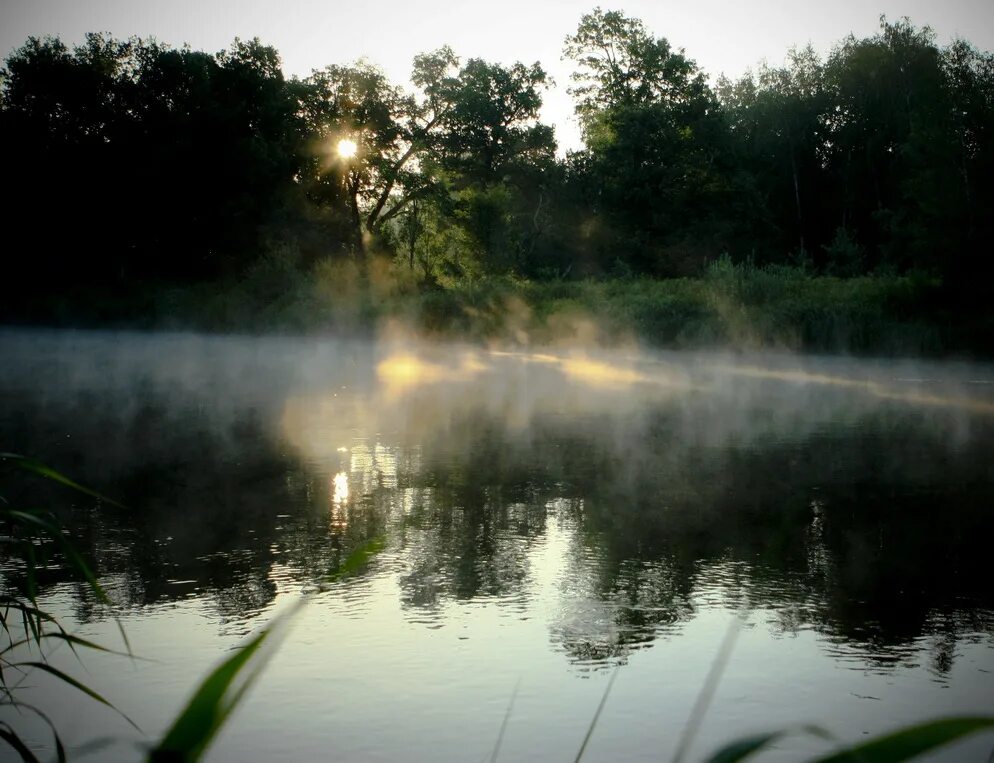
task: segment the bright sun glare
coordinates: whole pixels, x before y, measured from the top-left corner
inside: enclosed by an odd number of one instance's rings
[[[355,141],[347,138],[339,140],[337,147],[337,152],[340,157],[347,159],[355,156],[358,147]]]

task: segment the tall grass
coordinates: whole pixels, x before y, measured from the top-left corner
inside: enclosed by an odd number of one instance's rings
[[[58,762],[63,763],[69,756],[57,727],[44,709],[23,699],[25,681],[36,671],[52,676],[66,686],[120,714],[139,732],[138,726],[107,699],[84,682],[49,663],[49,644],[66,645],[78,656],[79,649],[100,651],[134,659],[120,620],[118,626],[129,651],[117,652],[68,632],[55,616],[41,608],[37,599],[36,568],[52,561],[46,557],[49,546],[58,547],[64,564],[79,575],[99,602],[109,606],[111,602],[84,559],[80,556],[53,516],[42,511],[13,508],[0,496],[0,522],[4,526],[3,553],[5,563],[19,562],[26,569],[25,591],[5,586],[0,595],[0,705],[40,718],[50,730]],[[189,763],[199,760],[263,669],[302,601],[244,644],[205,677],[161,740],[149,751],[148,763],[178,762]],[[26,471],[106,503],[120,505],[37,461],[13,453],[0,453],[0,466]],[[0,739],[25,763],[38,763],[40,757],[10,722],[0,720]],[[342,575],[360,568],[379,547],[364,547],[356,557],[346,561]],[[28,659],[18,656],[31,648]]]
[[[84,580],[89,590],[100,603],[109,605],[110,601],[87,564],[63,533],[53,515],[43,511],[12,506],[0,495],[0,524],[4,526],[3,555],[7,564],[17,560],[25,570],[25,587],[21,590],[6,584],[0,593],[0,633],[3,639],[0,650],[0,707],[6,706],[41,719],[50,730],[58,760],[65,761],[67,757],[65,747],[54,723],[43,709],[24,699],[25,682],[36,672],[52,676],[66,686],[114,710],[137,729],[135,723],[105,698],[84,682],[49,663],[50,647],[66,645],[79,657],[79,650],[114,651],[68,632],[55,616],[41,608],[37,599],[36,570],[49,562],[49,551],[57,548],[65,563]],[[0,466],[29,472],[105,502],[114,503],[37,461],[13,453],[0,453]],[[34,762],[38,758],[10,722],[0,722],[0,737],[23,761]],[[128,651],[121,656],[131,656],[131,650],[119,620],[118,625]]]

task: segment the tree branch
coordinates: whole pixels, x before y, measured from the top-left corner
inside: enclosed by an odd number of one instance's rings
[[[419,148],[420,136],[414,136],[409,147],[390,169],[388,179],[373,208],[367,216],[365,222],[367,230],[372,231],[379,220],[380,215],[389,198],[396,183],[398,173]],[[423,137],[446,115],[447,110],[437,111],[433,118],[419,131]]]

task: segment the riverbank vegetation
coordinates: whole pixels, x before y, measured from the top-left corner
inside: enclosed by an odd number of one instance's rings
[[[306,331],[370,331],[390,319],[436,335],[519,341],[549,341],[593,330],[604,341],[632,339],[669,347],[724,345],[910,354],[989,353],[992,330],[985,296],[991,277],[994,146],[994,56],[960,39],[942,47],[930,28],[884,19],[876,36],[844,39],[824,58],[810,48],[790,50],[782,66],[762,65],[737,81],[707,76],[687,53],[623,13],[594,9],[564,42],[585,146],[560,156],[552,127],[539,121],[542,96],[552,85],[540,63],[505,64],[460,57],[448,46],[415,57],[409,87],[400,87],[371,63],[333,64],[302,79],[283,75],[278,51],[252,39],[213,54],[141,39],[119,40],[95,33],[74,49],[54,38],[30,39],[6,59],[0,86],[0,134],[12,151],[0,190],[8,255],[20,275],[4,297],[0,319],[16,323]]]
[[[353,333],[374,326],[396,327],[424,336],[512,345],[613,345],[636,342],[643,345],[674,348],[732,347],[798,350],[873,352],[910,355],[965,351],[993,328],[978,316],[969,327],[970,335],[964,336],[965,318],[943,307],[940,282],[921,275],[852,278],[818,277],[790,267],[736,265],[726,258],[708,268],[703,277],[666,279],[626,278],[541,281],[501,277],[455,281],[428,289],[389,275],[373,284],[366,302],[350,288],[360,277],[354,268],[319,269],[315,276],[286,275],[287,288],[272,300],[252,277],[221,293],[204,290],[174,290],[156,307],[161,325],[177,328],[192,326],[206,330]]]
[[[907,356],[984,355],[994,344],[994,315],[953,304],[940,278],[920,272],[842,278],[784,265],[756,266],[722,257],[697,277],[655,279],[636,276],[541,280],[499,274],[475,279],[447,279],[427,286],[386,260],[376,260],[365,276],[353,260],[326,261],[306,271],[278,258],[263,258],[240,279],[157,289],[121,300],[110,295],[73,302],[62,295],[51,296],[40,313],[57,325],[113,326],[153,329],[320,335],[367,335],[404,333],[433,339],[464,340],[502,346],[613,346],[637,343],[642,346],[683,349],[727,348]]]

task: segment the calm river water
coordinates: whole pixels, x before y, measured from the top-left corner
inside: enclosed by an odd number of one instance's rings
[[[988,365],[740,355],[562,351],[498,352],[456,346],[177,335],[5,331],[0,334],[0,449],[32,455],[128,506],[100,505],[60,488],[3,476],[7,499],[53,507],[95,569],[140,660],[87,653],[83,668],[58,649],[52,659],[91,684],[135,719],[146,736],[71,689],[38,678],[26,692],[49,711],[72,747],[110,738],[89,760],[138,760],[142,742],[159,737],[200,677],[232,648],[302,596],[308,598],[276,656],[210,752],[209,760],[489,761],[506,717],[497,760],[573,760],[612,675],[616,678],[583,760],[670,760],[721,643],[733,637],[732,653],[690,751],[695,760],[737,735],[814,722],[844,741],[938,715],[994,710],[994,368]],[[114,618],[74,578],[55,566],[39,573],[40,601],[76,633],[117,648],[121,644]],[[797,760],[830,748],[821,738],[788,736],[762,760]],[[935,759],[985,761],[994,737],[979,736]],[[343,560],[363,544],[380,549],[359,569],[338,577]],[[8,561],[1,574],[4,586],[23,584],[23,571]],[[51,743],[27,718],[12,718],[42,745]]]

